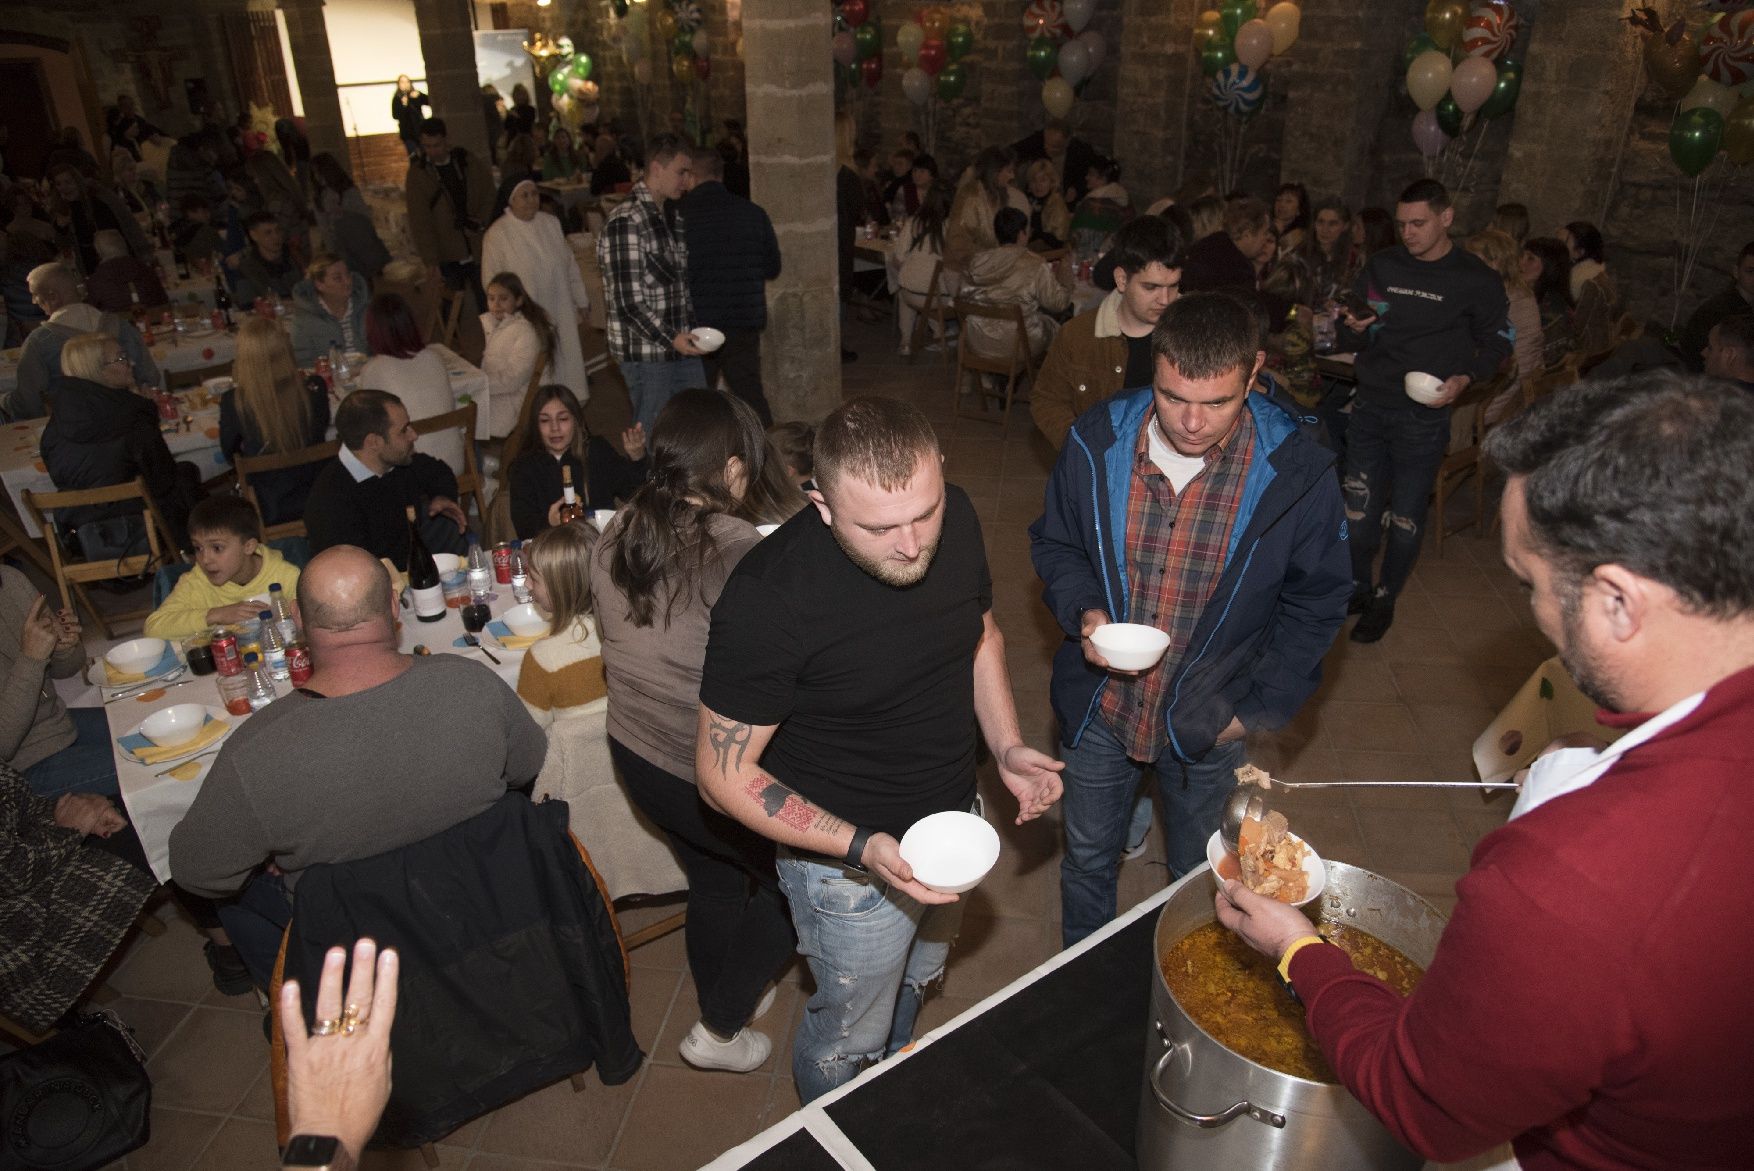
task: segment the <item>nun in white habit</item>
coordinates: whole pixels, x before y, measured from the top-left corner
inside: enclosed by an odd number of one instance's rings
[[[588,397],[588,386],[578,328],[589,308],[589,293],[557,218],[539,210],[539,194],[535,182],[526,179],[512,190],[505,213],[491,225],[484,238],[482,274],[487,281],[500,272],[513,272],[520,278],[530,299],[542,307],[554,323],[557,340],[550,366],[550,378],[572,390],[582,404]]]

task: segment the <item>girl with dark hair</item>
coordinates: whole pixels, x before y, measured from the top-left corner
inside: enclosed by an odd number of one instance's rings
[[[587,512],[614,507],[617,500],[629,497],[644,483],[647,473],[646,436],[637,422],[621,434],[622,451],[602,437],[589,434],[577,398],[564,386],[548,383],[537,388],[518,426],[507,441],[503,456],[502,490],[507,491],[513,528],[520,539],[528,539],[560,522],[559,510],[563,499],[563,467],[570,470],[577,497]]]
[[[1121,182],[1121,166],[1111,158],[1099,156],[1091,162],[1086,179],[1087,194],[1079,200],[1073,211],[1069,228],[1069,242],[1075,254],[1093,259],[1106,252],[1119,228],[1134,217],[1129,194]]]
[[[933,184],[939,181],[939,170],[935,159],[930,154],[918,154],[913,158],[910,175],[915,192],[916,203],[922,203]]]
[[[1614,322],[1622,311],[1616,285],[1605,267],[1605,242],[1599,229],[1587,221],[1573,221],[1558,231],[1557,239],[1568,248],[1571,265],[1569,288],[1575,307],[1573,314],[1574,348],[1585,357],[1602,354],[1611,347]]]
[[[396,79],[396,90],[392,96],[391,113],[398,126],[398,134],[408,156],[412,157],[420,151],[418,133],[420,124],[426,116],[429,103],[427,96],[416,89],[409,75],[403,74]]]
[[[586,320],[591,298],[575,257],[556,216],[540,209],[540,192],[534,181],[525,180],[514,187],[504,214],[490,226],[482,241],[481,268],[482,274],[515,274],[522,283],[523,308],[538,303],[553,322],[546,339],[546,357],[553,370],[547,379],[569,386],[583,403],[589,399],[587,375],[578,326]]]
[[[1295,274],[1291,296],[1295,303],[1319,309],[1349,287],[1361,263],[1351,237],[1352,216],[1348,207],[1338,199],[1324,199],[1315,205],[1310,228],[1296,248],[1281,250],[1280,269]]]
[[[374,281],[390,260],[390,253],[377,233],[369,209],[356,185],[332,154],[321,152],[310,157],[309,165],[316,216],[329,250],[339,254],[350,270]]]
[[[1310,221],[1310,199],[1306,188],[1301,183],[1289,182],[1281,185],[1276,194],[1272,207],[1272,227],[1282,252],[1293,250],[1301,243]],[[1293,233],[1298,233],[1294,238],[1287,239]]]
[[[365,323],[368,346],[374,356],[364,365],[358,384],[363,388],[381,390],[397,395],[413,422],[450,412],[456,405],[445,363],[436,348],[426,344],[408,301],[396,293],[381,293],[373,297],[366,310]],[[415,444],[418,451],[444,461],[457,475],[463,472],[463,439],[454,429],[420,437]]]
[[[946,229],[952,205],[952,194],[949,184],[940,182],[930,186],[923,196],[919,212],[902,222],[888,255],[889,284],[898,301],[898,322],[901,340],[899,352],[903,357],[910,354],[918,313],[924,308],[934,270],[939,270],[938,298],[947,304],[960,286],[960,275],[939,267],[945,248]],[[942,344],[941,335],[934,344]]]
[[[575,148],[571,131],[565,127],[559,127],[555,131],[541,159],[541,173],[544,181],[571,180],[582,172],[588,171],[586,160]]]
[[[712,607],[736,565],[760,538],[740,514],[759,455],[730,395],[698,389],[679,392],[662,410],[652,437],[651,477],[609,525],[592,554],[590,574],[609,699],[609,747],[634,803],[666,833],[688,875],[686,951],[701,1014],[679,1046],[683,1059],[698,1068],[746,1072],[758,1068],[771,1052],[771,1039],[747,1026],[766,1009],[763,989],[789,960],[795,943],[787,908],[775,876],[773,844],[705,805],[696,788],[694,762],[700,680]]]
[[[488,399],[480,404],[477,431],[480,438],[505,438],[517,428],[525,400],[536,378],[551,376],[557,329],[543,307],[528,296],[524,284],[515,273],[499,272],[487,284],[488,311],[480,317],[486,341],[481,367],[489,382]]]
[[[1575,339],[1572,321],[1573,302],[1570,287],[1571,259],[1568,249],[1560,240],[1552,237],[1531,237],[1524,242],[1520,258],[1521,275],[1532,290],[1540,313],[1543,337],[1543,366],[1550,367],[1563,360],[1573,350]]]
[[[1014,157],[1007,148],[987,147],[977,155],[972,167],[973,174],[957,192],[951,213],[945,248],[946,262],[959,268],[972,255],[999,245],[993,230],[993,218],[1000,209],[1013,205],[1012,195],[1016,169]],[[1027,213],[1027,202],[1018,191],[1014,204]]]

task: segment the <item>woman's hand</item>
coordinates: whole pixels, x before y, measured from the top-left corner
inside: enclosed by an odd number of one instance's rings
[[[549,527],[556,527],[562,523],[561,516],[561,509],[564,503],[564,496],[550,505],[547,515],[548,523]]]
[[[106,797],[88,793],[68,793],[57,799],[53,817],[57,826],[74,830],[82,834],[107,838],[126,826],[127,822]]]
[[[645,457],[647,445],[646,437],[642,424],[637,422],[622,432],[621,439],[623,449],[628,459],[636,462]]]
[[[73,609],[62,609],[55,614],[60,630],[56,648],[57,652],[72,648],[80,644],[82,637],[82,625]]]
[[[330,948],[324,959],[316,1003],[315,1032],[306,1034],[298,981],[284,981],[279,1006],[287,1054],[287,1101],[291,1133],[336,1136],[356,1164],[389,1098],[391,1083],[390,1035],[396,1007],[399,958],[393,949],[379,953],[373,940],[364,937],[355,944],[351,982],[344,1002],[341,980],[347,954],[340,948]]]
[[[54,653],[61,641],[61,631],[47,605],[46,599],[39,594],[27,613],[21,632],[21,653],[27,658],[37,662],[46,662]]]

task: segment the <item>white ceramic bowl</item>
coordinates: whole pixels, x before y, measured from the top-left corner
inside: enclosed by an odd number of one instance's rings
[[[502,619],[513,634],[522,637],[544,636],[549,630],[549,623],[538,608],[532,603],[525,603],[510,608],[502,615]]]
[[[434,553],[433,557],[441,579],[451,576],[463,568],[463,558],[459,555],[448,553]]]
[[[776,531],[779,526],[778,524],[763,524],[755,526],[756,530],[760,536],[764,538]]]
[[[216,376],[204,380],[201,385],[210,395],[216,398],[233,389],[235,385],[234,379],[229,376]]]
[[[167,644],[163,638],[143,637],[120,643],[105,654],[107,662],[119,672],[143,674],[152,669],[162,658]]]
[[[710,327],[698,327],[689,331],[695,344],[701,351],[708,353],[716,351],[724,344],[725,336],[721,331]]]
[[[1325,866],[1317,851],[1294,832],[1291,836],[1306,846],[1302,867],[1308,879],[1306,898],[1293,905],[1301,906],[1319,898],[1325,888]],[[1220,832],[1216,831],[1209,838],[1206,849],[1207,860],[1215,876],[1226,876],[1220,865],[1228,856],[1232,861],[1231,873],[1227,877],[1236,877],[1235,855],[1231,855],[1223,843]]]
[[[1111,667],[1121,670],[1140,671],[1153,667],[1162,657],[1170,644],[1170,636],[1161,630],[1140,624],[1130,623],[1109,623],[1096,628],[1090,635],[1092,643]]]
[[[963,893],[980,883],[998,860],[1001,846],[998,834],[984,819],[973,814],[955,811],[946,811],[927,816],[909,828],[900,841],[900,854],[913,868],[915,879],[930,889],[942,893]]]
[[[1443,380],[1431,374],[1409,370],[1403,378],[1405,393],[1415,401],[1428,406],[1433,405],[1442,392]]]
[[[191,741],[196,737],[206,720],[206,707],[197,703],[181,703],[157,711],[146,717],[140,728],[141,733],[156,746],[166,748],[176,747]]]
[[[606,531],[615,514],[615,509],[597,509],[590,512],[590,521],[600,533]]]

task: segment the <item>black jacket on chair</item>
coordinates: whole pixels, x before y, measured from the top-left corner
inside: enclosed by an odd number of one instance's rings
[[[722,329],[764,329],[767,319],[764,284],[781,273],[781,256],[770,218],[760,206],[731,192],[722,181],[703,181],[679,201],[686,240],[690,294],[698,324]]]
[[[184,542],[187,516],[192,503],[178,479],[176,463],[159,428],[154,402],[133,392],[82,379],[63,378],[39,443],[44,465],[57,489],[63,491],[109,487],[141,477],[180,545]],[[105,518],[139,512],[139,506],[124,502],[65,510],[59,520],[70,527]]]
[[[285,978],[300,980],[307,1020],[312,1019],[324,952],[366,935],[401,954],[398,1008],[391,1036],[396,1076],[375,1138],[391,1146],[410,1147],[437,1140],[468,1121],[549,1083],[595,1066],[603,1084],[621,1084],[636,1073],[644,1057],[631,1031],[629,1000],[620,950],[605,898],[568,837],[568,806],[555,800],[535,805],[513,792],[479,815],[419,843],[351,863],[314,865],[301,873],[286,952]]]

